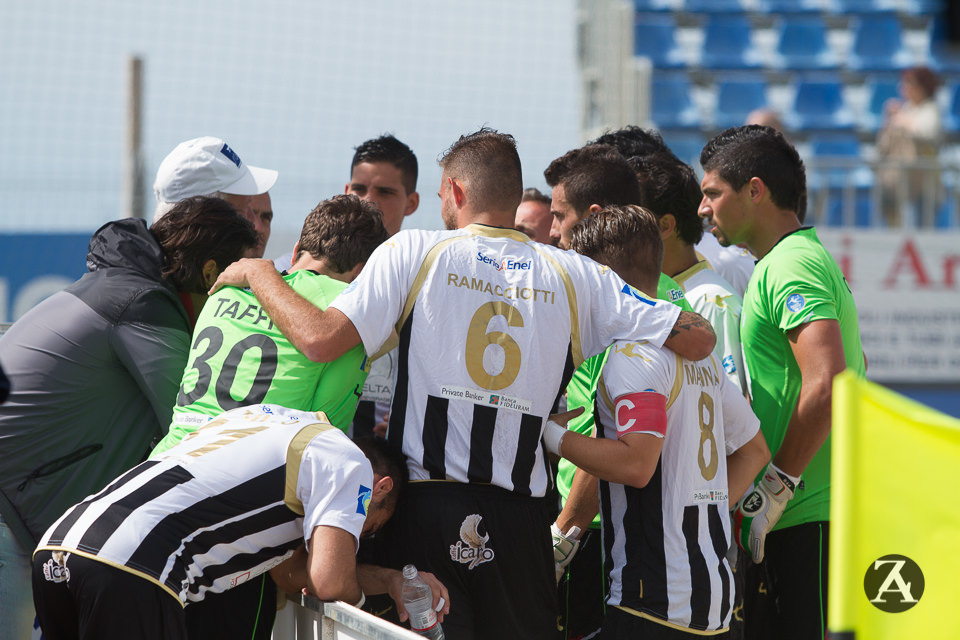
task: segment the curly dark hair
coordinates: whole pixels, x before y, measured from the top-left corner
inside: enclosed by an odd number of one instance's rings
[[[328,259],[337,272],[342,273],[352,270],[358,263],[366,262],[373,250],[389,237],[383,223],[382,214],[375,204],[346,193],[320,202],[305,219],[299,241],[299,252],[294,261],[304,252],[308,252],[315,259]]]
[[[688,245],[695,245],[703,236],[703,223],[697,212],[703,196],[696,175],[691,167],[676,158],[671,152],[657,152],[644,157],[635,157],[630,159],[630,165],[635,171],[640,184],[641,197],[638,204],[650,210],[658,218],[669,213],[674,216],[678,236]]]
[[[207,292],[208,287],[203,278],[203,265],[213,259],[219,272],[246,255],[246,251],[258,244],[258,236],[251,222],[242,217],[230,203],[220,198],[197,196],[178,201],[163,217],[153,223],[149,230],[160,246],[164,255],[163,277],[169,279],[179,291],[202,294]]]

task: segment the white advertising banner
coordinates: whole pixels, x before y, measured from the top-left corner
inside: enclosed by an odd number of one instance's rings
[[[862,342],[868,365],[867,378],[886,383],[960,383],[960,235],[956,232],[818,229],[818,236],[840,265],[851,287],[858,309]]]

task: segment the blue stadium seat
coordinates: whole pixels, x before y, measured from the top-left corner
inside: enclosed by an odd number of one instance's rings
[[[675,38],[676,25],[672,15],[648,15],[638,16],[634,29],[635,40],[634,45],[634,55],[650,58],[654,67],[659,68],[682,68],[687,65],[684,53],[679,47]]]
[[[865,83],[868,91],[867,107],[860,120],[860,125],[863,130],[876,131],[882,126],[884,115],[884,106],[888,99],[900,98],[899,89],[899,80],[893,77],[874,77],[867,78]]]
[[[743,12],[746,8],[741,0],[684,0],[682,3],[682,9],[688,12],[695,13],[714,13]]]
[[[826,0],[756,0],[756,10],[762,13],[775,14],[814,13],[822,11]]]
[[[693,167],[699,166],[699,159],[700,153],[706,141],[703,136],[697,133],[671,131],[661,132],[665,142],[670,149],[679,159]]]
[[[950,0],[901,0],[900,10],[909,15],[930,16],[941,15],[945,6],[945,2]]]
[[[853,34],[853,44],[846,63],[850,69],[858,71],[898,70],[908,67],[912,62],[912,56],[903,41],[900,18],[895,13],[876,13],[857,16],[850,27]]]
[[[827,26],[820,16],[798,16],[784,15],[778,21],[776,27],[776,56],[772,63],[774,68],[792,70],[835,69],[838,65],[838,59],[836,54],[830,47],[827,40]]]
[[[852,226],[866,228],[873,226],[873,202],[870,190],[866,188],[857,188],[852,191],[852,198],[842,190],[830,190],[827,196],[824,219],[826,226],[850,226],[848,223],[849,217],[846,213],[852,199],[853,216]]]
[[[960,73],[960,45],[951,45],[947,40],[945,23],[941,17],[930,20],[927,32],[928,49],[927,53],[928,63],[932,69],[938,72],[947,74]]]
[[[752,111],[767,105],[767,84],[762,76],[752,76],[736,79],[722,80],[717,83],[717,100],[713,123],[716,128],[723,129],[744,124],[748,114]]]
[[[674,9],[677,3],[673,0],[634,0],[634,7],[636,12],[649,12],[670,11]]]
[[[854,124],[852,111],[846,103],[843,90],[843,85],[836,76],[801,78],[794,83],[795,95],[792,107],[785,117],[786,124],[789,128],[799,130],[837,130],[852,129]]]
[[[701,66],[710,69],[756,69],[761,67],[763,62],[758,50],[753,43],[751,22],[745,14],[709,14],[703,27],[703,43],[701,51]]]
[[[944,126],[945,130],[955,133],[960,132],[960,82],[955,81],[948,83],[944,90],[946,92],[948,105],[944,120]]]
[[[700,128],[700,115],[692,100],[692,85],[685,75],[677,75],[659,76],[655,75],[651,85],[651,116],[658,129],[679,129]]]
[[[897,9],[897,0],[825,0],[826,10],[833,13],[846,14],[868,14],[885,11],[892,11]]]

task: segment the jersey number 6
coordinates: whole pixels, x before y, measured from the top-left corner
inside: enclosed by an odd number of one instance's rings
[[[489,322],[495,317],[502,316],[509,327],[523,327],[524,323],[521,313],[517,308],[503,301],[493,301],[481,305],[474,314],[470,323],[465,348],[465,358],[467,370],[471,378],[479,387],[490,390],[501,390],[511,385],[519,375],[521,364],[521,351],[519,346],[508,333],[500,331],[488,331]],[[485,351],[492,345],[497,345],[504,351],[504,364],[502,370],[495,375],[487,372],[483,363]]]

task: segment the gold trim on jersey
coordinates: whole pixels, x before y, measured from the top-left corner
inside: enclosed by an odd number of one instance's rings
[[[323,412],[315,412],[321,421],[305,425],[294,437],[288,446],[286,460],[286,469],[284,503],[295,513],[301,516],[305,515],[305,510],[296,493],[298,477],[303,454],[306,447],[312,439],[320,433],[336,428]]]
[[[698,630],[673,623],[643,612],[637,611],[628,607],[620,605],[612,605],[630,615],[642,618],[669,628],[692,634],[704,636],[712,636],[727,632],[728,628],[713,630]]]
[[[578,368],[585,360],[582,347],[579,330],[577,299],[577,294],[569,274],[557,260],[540,250],[535,243],[531,243],[531,248],[548,261],[561,278],[566,291],[571,323],[571,349],[574,368]]]
[[[704,270],[713,270],[709,263],[701,256],[701,258],[697,263],[686,270],[672,277],[674,281],[678,283],[684,290],[686,292],[685,282],[694,275]]]
[[[666,403],[666,409],[670,408],[679,395],[683,385],[684,376],[683,359],[680,355],[673,352],[676,360],[675,367],[675,377],[674,382]]]
[[[395,331],[398,335],[410,314],[429,271],[439,254],[450,244],[454,242],[469,239],[471,236],[461,235],[440,241],[429,249],[421,264],[421,266],[408,293],[401,315],[395,326]]]
[[[463,228],[469,231],[475,235],[477,235],[494,238],[511,238],[521,242],[530,242],[530,238],[518,230],[499,227],[492,227],[480,224],[470,224]]]
[[[38,547],[34,552],[34,555],[41,550],[60,551],[79,556],[110,566],[141,578],[143,578],[160,587],[167,593],[171,595],[179,603],[181,607],[185,607],[185,604],[177,594],[165,584],[156,578],[150,575],[127,566],[90,553],[69,548],[63,546],[46,545]]]

